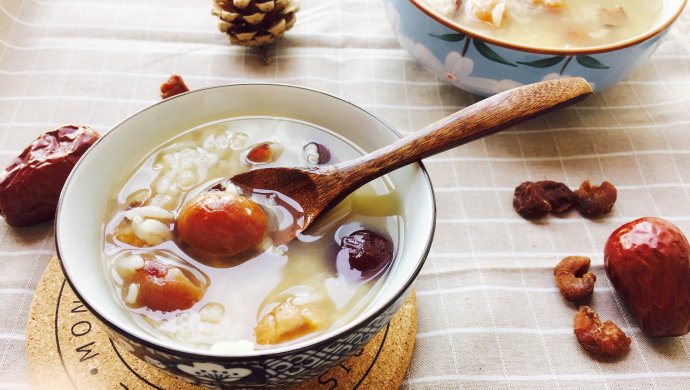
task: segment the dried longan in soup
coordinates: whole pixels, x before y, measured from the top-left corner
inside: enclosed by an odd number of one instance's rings
[[[261,318],[255,328],[256,336],[256,340],[258,344],[277,344],[292,340],[303,336],[326,328],[331,323],[329,312],[323,305],[318,302],[311,302],[304,304],[300,304],[294,298],[290,298],[277,306],[270,312]]]
[[[145,307],[154,311],[168,312],[188,309],[201,300],[205,292],[205,285],[195,277],[179,267],[165,264],[157,260],[146,260],[139,256],[134,255],[119,259],[115,264],[116,270],[123,280],[123,295],[126,304],[135,307]]]
[[[501,26],[506,15],[507,6],[504,2],[497,0],[473,0],[470,6],[470,11],[475,18],[483,22],[491,24],[497,27]]]

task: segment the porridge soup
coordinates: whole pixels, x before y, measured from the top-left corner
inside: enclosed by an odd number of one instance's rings
[[[463,26],[499,39],[519,44],[550,48],[581,48],[611,44],[631,39],[648,31],[661,19],[663,1],[626,0],[420,0],[443,15]]]
[[[369,303],[394,257],[402,237],[398,195],[387,178],[377,179],[354,192],[303,234],[297,228],[301,218],[299,205],[277,193],[244,193],[226,179],[251,169],[273,166],[314,166],[353,159],[363,154],[358,147],[331,132],[303,122],[278,118],[248,117],[218,122],[195,128],[163,144],[144,158],[116,188],[106,214],[104,233],[104,259],[115,297],[138,325],[155,336],[192,348],[224,354],[242,353],[301,341],[342,325],[360,314]],[[219,205],[233,211],[200,229],[196,224],[216,217],[207,210]],[[222,233],[229,214],[234,224],[232,234]]]

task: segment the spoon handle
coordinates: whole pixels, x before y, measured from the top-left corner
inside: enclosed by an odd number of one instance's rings
[[[408,164],[497,132],[517,123],[580,100],[592,93],[590,85],[583,78],[565,78],[536,83],[514,89],[495,95],[448,116],[409,136],[359,158],[341,163],[334,166],[346,188],[340,189],[349,192],[374,179]]]

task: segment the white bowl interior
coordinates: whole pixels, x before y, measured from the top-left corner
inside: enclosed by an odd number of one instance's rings
[[[178,96],[143,110],[117,126],[84,155],[72,173],[63,192],[56,222],[56,241],[63,266],[73,286],[86,303],[115,326],[146,341],[172,349],[199,354],[200,351],[182,347],[150,335],[134,324],[130,317],[114,299],[106,275],[102,253],[102,239],[107,201],[117,195],[112,183],[121,181],[135,165],[156,146],[180,133],[205,123],[235,117],[260,115],[284,117],[302,120],[326,128],[343,135],[365,150],[370,151],[389,144],[397,138],[393,131],[377,118],[356,106],[329,95],[298,87],[269,84],[242,84],[205,89]],[[349,327],[380,309],[405,287],[425,257],[433,230],[434,220],[434,200],[431,186],[420,165],[414,164],[398,170],[389,175],[400,194],[403,207],[403,230],[405,238],[387,277],[376,296],[365,310],[352,323],[295,345],[247,354],[252,355],[277,353],[315,343]]]

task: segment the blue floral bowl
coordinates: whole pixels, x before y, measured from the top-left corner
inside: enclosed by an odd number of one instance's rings
[[[340,134],[365,151],[372,151],[401,138],[395,131],[379,119],[361,108],[330,95],[300,87],[272,84],[237,84],[198,90],[171,98],[140,111],[116,126],[106,134],[81,158],[69,177],[62,192],[56,219],[56,244],[63,271],[74,292],[99,320],[116,344],[151,365],[192,383],[221,388],[267,388],[290,386],[319,375],[356,353],[387,323],[402,304],[427,256],[434,231],[435,205],[431,184],[422,164],[412,164],[388,174],[391,184],[399,191],[402,220],[400,231],[401,240],[394,261],[371,300],[365,303],[362,313],[347,323],[295,344],[239,354],[220,354],[184,346],[156,336],[139,327],[112,291],[102,256],[102,231],[104,211],[117,190],[103,178],[121,184],[131,170],[143,157],[164,141],[195,127],[226,118],[254,116],[280,117],[304,121]]]
[[[443,16],[419,0],[384,0],[388,19],[401,46],[425,68],[441,79],[459,88],[478,95],[489,96],[519,86],[544,80],[570,76],[579,76],[589,81],[595,91],[605,89],[623,78],[649,58],[671,25],[681,13],[688,0],[666,0],[662,18],[654,28],[644,34],[616,44],[582,49],[549,49],[520,45],[489,37],[478,32],[470,30]]]

